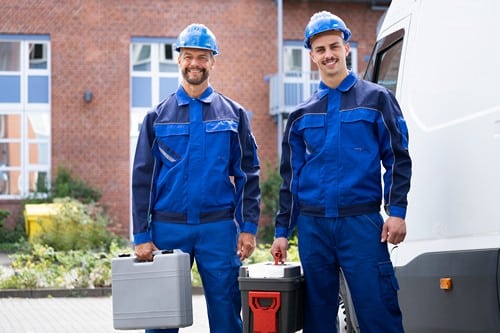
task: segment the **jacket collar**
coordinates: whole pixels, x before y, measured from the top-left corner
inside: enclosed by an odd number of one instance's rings
[[[183,85],[179,85],[179,87],[176,92],[176,96],[178,105],[180,106],[189,104],[189,103],[193,98],[188,95],[182,86]],[[212,87],[209,85],[208,87],[197,100],[198,100],[205,103],[211,103],[212,100],[214,95],[214,91]]]
[[[340,92],[346,92],[352,88],[358,79],[356,74],[354,72],[350,71],[349,72],[349,73],[340,84],[338,87],[334,88],[334,89],[334,90],[338,90]],[[329,90],[333,88],[328,87],[322,80],[319,85],[318,92],[320,98],[324,97],[328,92]]]

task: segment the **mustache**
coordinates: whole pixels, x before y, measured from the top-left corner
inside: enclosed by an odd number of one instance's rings
[[[186,71],[197,70],[203,72],[207,71],[206,70],[205,68],[197,66],[191,66],[193,67],[188,67],[187,66]]]

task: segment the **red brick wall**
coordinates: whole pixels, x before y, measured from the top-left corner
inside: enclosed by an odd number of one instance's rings
[[[108,207],[113,221],[112,230],[128,236],[130,187],[129,176],[129,49],[131,36],[174,37],[187,25],[194,22],[206,24],[217,36],[221,53],[216,59],[216,67],[211,82],[216,89],[237,101],[253,113],[252,124],[259,147],[261,163],[276,165],[276,125],[268,114],[268,86],[263,77],[277,72],[277,9],[274,0],[225,0],[211,1],[189,0],[155,0],[143,1],[131,0],[29,1],[3,0],[0,4],[0,33],[49,34],[51,42],[52,126],[52,165],[54,170],[60,165],[64,165],[80,178],[103,191],[102,204]],[[284,1],[284,38],[302,40],[304,28],[312,14],[318,10],[327,9],[343,17],[353,32],[353,40],[359,43],[359,70],[364,69],[363,57],[369,54],[375,38],[375,28],[382,11],[371,11],[368,4],[338,4],[330,2]],[[83,100],[83,92],[88,88],[94,93],[94,100],[87,105]]]

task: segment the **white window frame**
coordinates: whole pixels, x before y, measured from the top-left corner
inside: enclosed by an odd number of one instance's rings
[[[46,186],[50,189],[51,169],[51,77],[51,42],[49,38],[44,36],[40,37],[23,35],[0,35],[0,41],[12,42],[16,42],[20,43],[20,66],[18,71],[1,71],[0,75],[19,75],[20,79],[20,103],[0,103],[0,113],[3,115],[20,115],[20,134],[19,138],[2,138],[2,142],[9,143],[20,143],[20,166],[0,166],[0,172],[19,172],[19,176],[17,182],[18,193],[0,194],[0,199],[22,199],[34,194],[41,195],[45,195],[30,190],[30,175],[34,172],[44,172],[46,175]],[[28,103],[28,77],[31,75],[43,75],[48,77],[48,99],[47,103]],[[47,136],[45,139],[29,138],[28,127],[30,123],[29,116],[35,113],[48,115],[48,124],[46,124]],[[43,60],[47,62],[47,68],[42,69],[38,68],[30,68],[30,44],[45,44],[44,49],[46,53]],[[45,164],[38,163],[30,164],[29,147],[33,144],[47,144],[47,155],[42,158],[48,162]]]

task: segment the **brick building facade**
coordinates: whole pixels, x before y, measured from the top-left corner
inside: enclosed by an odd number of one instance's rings
[[[0,3],[0,42],[3,36],[32,35],[46,35],[50,43],[50,164],[52,175],[58,166],[66,166],[77,177],[100,189],[103,195],[101,201],[108,209],[113,222],[111,228],[118,233],[128,236],[130,219],[130,115],[131,111],[130,88],[131,77],[130,62],[130,44],[133,37],[160,37],[175,38],[184,27],[193,22],[206,24],[217,36],[221,53],[217,58],[211,82],[216,89],[237,101],[252,113],[252,126],[258,143],[262,165],[277,163],[277,125],[269,113],[269,85],[265,79],[266,75],[277,73],[277,1],[267,0],[151,0],[147,1],[129,0],[89,0],[67,1],[48,0],[30,1],[4,0]],[[342,17],[353,32],[352,40],[357,43],[358,73],[364,70],[375,39],[376,28],[383,11],[374,9],[370,1],[315,1],[283,0],[283,40],[302,41],[304,28],[312,14],[320,10],[328,10]],[[12,210],[11,220],[17,220],[20,213],[20,199],[5,198],[0,195],[0,208]],[[83,96],[86,89],[93,93],[92,102],[85,102]]]

